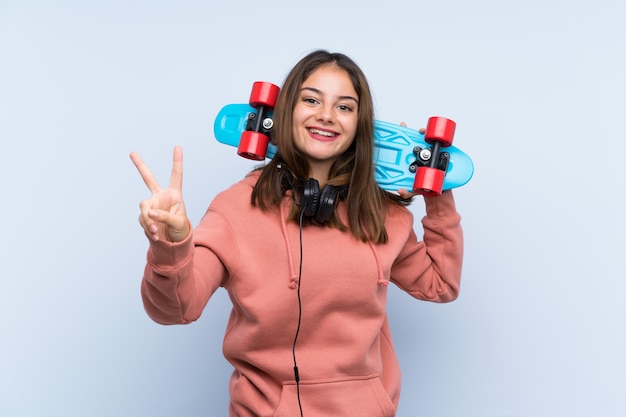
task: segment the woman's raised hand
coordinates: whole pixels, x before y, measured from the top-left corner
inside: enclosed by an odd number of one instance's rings
[[[147,236],[155,241],[162,240],[173,242],[183,241],[191,231],[190,223],[187,217],[182,195],[182,148],[178,146],[174,148],[172,172],[169,187],[165,189],[161,188],[150,170],[139,155],[135,152],[130,153],[130,157],[140,174],[144,182],[152,194],[151,198],[141,201],[140,206],[141,213],[139,217],[139,221]]]

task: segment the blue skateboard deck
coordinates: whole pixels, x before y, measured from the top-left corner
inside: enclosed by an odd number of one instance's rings
[[[424,135],[416,130],[396,124],[376,120],[374,124],[375,129],[374,134],[375,149],[374,156],[376,180],[381,188],[394,192],[401,188],[412,191],[417,167],[422,162],[419,156],[422,150],[427,150],[426,155],[433,146],[424,140]],[[230,104],[223,107],[216,117],[214,124],[214,134],[218,142],[238,148],[242,133],[246,130],[249,115],[258,111],[249,104]],[[465,153],[455,146],[449,146],[441,149],[441,156],[447,165],[443,185],[443,191],[465,185],[473,177],[474,167],[471,158]],[[267,151],[266,158],[272,158],[277,152],[277,147],[270,143]]]

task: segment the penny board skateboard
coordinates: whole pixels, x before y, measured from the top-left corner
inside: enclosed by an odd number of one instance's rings
[[[467,154],[451,144],[456,124],[451,120],[439,117],[430,117],[425,134],[418,131],[401,125],[375,120],[374,125],[374,139],[375,145],[374,156],[376,181],[382,189],[394,192],[401,188],[421,194],[432,195],[439,195],[442,191],[462,186],[472,178],[474,170],[473,162]],[[270,83],[255,82],[249,104],[229,104],[223,107],[216,117],[214,124],[215,138],[221,143],[236,147],[240,156],[255,160],[262,160],[273,157],[278,150],[269,140],[269,133],[273,124],[271,112],[280,88]]]

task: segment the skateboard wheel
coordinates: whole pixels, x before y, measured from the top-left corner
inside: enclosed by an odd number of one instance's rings
[[[249,104],[253,107],[257,108],[261,106],[269,107],[274,108],[277,100],[280,89],[277,85],[268,82],[264,82],[256,81],[253,85],[250,97]]]
[[[424,137],[425,141],[431,144],[434,142],[439,142],[442,147],[448,147],[452,145],[456,126],[455,122],[449,119],[442,117],[430,117],[428,121]]]
[[[264,160],[266,156],[269,140],[267,136],[261,133],[252,131],[244,131],[241,136],[238,148],[238,155],[248,159],[260,161]]]
[[[413,192],[419,194],[430,196],[438,196],[442,194],[443,185],[445,176],[445,172],[436,168],[426,167],[419,167],[416,173],[416,176],[414,181]]]

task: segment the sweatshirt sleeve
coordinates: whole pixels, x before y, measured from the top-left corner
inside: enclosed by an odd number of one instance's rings
[[[406,242],[392,268],[391,275],[391,280],[404,290],[416,298],[428,301],[439,302],[447,302],[452,301],[458,297],[462,269],[463,253],[463,234],[460,222],[461,219],[456,209],[452,191],[446,191],[439,197],[425,197],[426,215],[422,220],[424,233],[422,241],[418,241],[415,232],[411,230]]]
[[[141,286],[141,295],[146,312],[156,322],[163,324],[186,324],[197,320],[213,294],[228,279],[228,271],[220,252],[235,253],[232,249],[234,247],[232,235],[227,223],[218,213],[209,209],[196,229],[183,241],[175,243],[160,241],[151,241],[147,256],[147,261]],[[222,251],[215,250],[216,246],[223,248]]]

